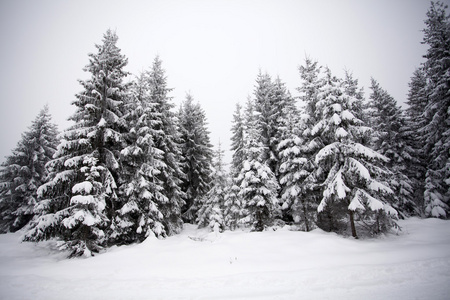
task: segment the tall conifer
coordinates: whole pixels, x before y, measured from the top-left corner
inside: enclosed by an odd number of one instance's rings
[[[185,199],[186,203],[183,212],[183,218],[188,222],[194,222],[198,210],[200,206],[200,199],[208,192],[211,187],[211,171],[213,153],[209,138],[209,133],[206,126],[206,116],[199,104],[195,104],[192,96],[188,94],[180,109],[179,118],[179,124],[181,147],[181,151],[183,160],[182,169],[185,176],[182,183],[182,191],[186,194]]]
[[[115,32],[108,30],[104,35],[102,43],[97,45],[97,53],[89,54],[89,64],[83,69],[92,75],[89,79],[80,82],[83,88],[72,103],[76,107],[76,111],[70,118],[75,124],[64,131],[54,159],[48,163],[53,175],[50,181],[38,188],[38,196],[48,202],[47,208],[42,211],[42,216],[36,219],[32,227],[25,236],[25,240],[37,241],[51,237],[57,237],[64,241],[63,246],[71,250],[73,256],[91,256],[107,244],[111,221],[115,216],[117,200],[117,183],[120,178],[119,154],[124,145],[123,133],[126,128],[123,116],[123,103],[128,91],[124,78],[129,74],[122,69],[127,65],[127,58],[121,54],[117,44],[118,38]]]

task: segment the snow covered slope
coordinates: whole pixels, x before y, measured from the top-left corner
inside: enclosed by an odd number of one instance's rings
[[[290,231],[286,228],[271,231],[250,233],[240,231],[217,234],[195,229],[192,225],[186,225],[182,234],[162,240],[151,238],[138,245],[112,248],[107,252],[88,259],[64,259],[64,254],[51,252],[48,248],[51,244],[41,245],[20,242],[20,234],[0,235],[0,299],[75,299],[80,300],[103,299],[300,299],[450,299],[450,222],[437,219],[412,219],[400,221],[403,231],[398,234],[371,240],[356,240],[317,230],[309,233]]]

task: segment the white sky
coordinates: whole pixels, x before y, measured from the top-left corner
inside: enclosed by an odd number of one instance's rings
[[[421,44],[425,18],[430,2],[417,0],[337,1],[239,0],[205,1],[112,1],[68,0],[64,1],[2,0],[0,7],[0,163],[8,155],[43,106],[48,103],[55,123],[59,125],[60,131],[70,124],[66,120],[74,111],[71,103],[82,89],[76,79],[86,79],[88,74],[81,70],[88,62],[88,53],[96,52],[95,43],[101,43],[103,34],[108,28],[115,29],[119,37],[118,45],[129,60],[127,70],[135,74],[149,67],[157,53],[162,59],[175,104],[179,105],[189,91],[201,105],[207,114],[212,144],[217,145],[220,138],[223,147],[228,151],[232,116],[237,102],[245,103],[248,95],[252,94],[259,69],[275,76],[279,75],[294,96],[300,83],[298,67],[307,55],[330,67],[334,74],[341,76],[344,69],[351,70],[369,95],[368,87],[371,75],[400,102],[405,102],[410,76],[421,61],[426,48]]]

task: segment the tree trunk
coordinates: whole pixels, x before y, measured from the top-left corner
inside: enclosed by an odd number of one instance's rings
[[[355,239],[358,239],[357,232],[356,234],[356,229],[354,221],[354,212],[350,210],[349,211],[348,210],[349,214],[349,215],[351,227],[352,235]]]
[[[310,230],[309,222],[308,217],[306,206],[304,202],[305,201],[302,201],[302,205],[304,217],[305,226],[306,232],[309,232]]]

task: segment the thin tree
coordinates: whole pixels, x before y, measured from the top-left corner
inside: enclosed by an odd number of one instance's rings
[[[211,187],[211,169],[213,153],[209,138],[209,133],[206,126],[206,117],[204,112],[200,105],[193,102],[193,97],[188,94],[180,109],[179,118],[179,125],[181,146],[181,150],[183,161],[182,169],[185,176],[182,183],[182,191],[186,194],[185,199],[186,203],[183,210],[183,218],[188,222],[194,222],[198,210],[200,205],[200,199],[208,192]]]
[[[224,168],[224,164],[223,160],[224,152],[221,148],[220,141],[218,148],[215,152],[215,159],[213,165],[211,188],[202,200],[202,205],[198,211],[198,216],[196,221],[199,227],[208,227],[215,232],[220,232],[225,230],[224,206],[227,193],[227,188],[229,185],[228,178]]]
[[[160,210],[164,216],[163,222],[166,231],[169,235],[180,232],[183,226],[182,215],[182,208],[185,204],[184,200],[185,196],[181,187],[185,175],[182,170],[182,159],[180,134],[177,129],[176,114],[173,110],[175,107],[169,94],[173,90],[167,87],[167,79],[163,68],[161,59],[156,57],[151,68],[146,77],[148,81],[150,102],[152,103],[152,110],[158,121],[153,123],[153,142],[154,148],[162,151],[162,163],[155,166],[158,171],[156,177],[162,185],[163,189],[161,191],[163,198],[156,200]]]
[[[389,161],[386,166],[392,171],[393,177],[389,178],[389,184],[394,192],[393,206],[403,215],[418,214],[416,203],[413,200],[413,183],[406,174],[406,170],[410,160],[413,155],[412,150],[408,145],[406,127],[406,121],[403,116],[401,109],[397,105],[396,101],[390,96],[386,90],[382,89],[377,81],[372,78],[371,83],[371,90],[369,106],[372,112],[370,120],[371,126],[374,130],[372,146],[374,150],[387,157]]]

